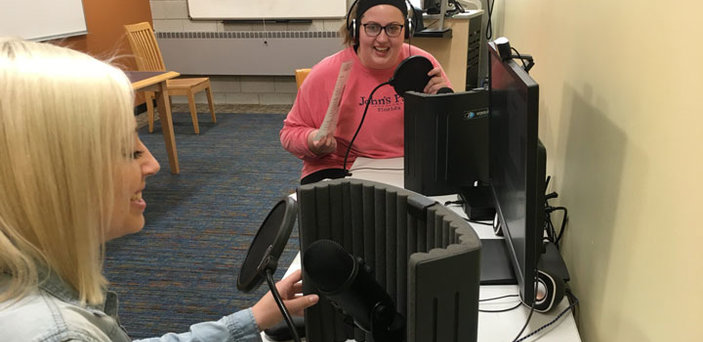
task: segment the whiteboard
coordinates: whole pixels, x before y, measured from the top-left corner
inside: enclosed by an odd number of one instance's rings
[[[13,36],[31,40],[44,40],[86,34],[87,30],[83,8],[81,0],[0,0],[0,36]]]
[[[188,0],[188,9],[191,19],[211,19],[234,20],[271,19],[307,19],[330,18],[340,18],[346,16],[346,0]]]

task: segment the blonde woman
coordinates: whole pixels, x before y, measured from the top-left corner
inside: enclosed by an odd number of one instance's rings
[[[130,341],[128,335],[119,324],[116,315],[116,294],[106,291],[108,283],[102,273],[104,244],[108,240],[139,231],[144,227],[145,202],[142,197],[146,179],[159,171],[159,164],[139,139],[132,110],[133,96],[129,81],[120,70],[79,52],[47,44],[0,38],[0,333],[3,341]],[[218,321],[194,324],[187,333],[171,333],[149,340],[188,341],[260,341],[259,331],[275,324],[282,319],[270,292],[252,307],[224,317]],[[300,274],[296,273],[279,282],[277,286],[291,312],[299,314],[318,300],[317,296],[297,296],[301,291]]]

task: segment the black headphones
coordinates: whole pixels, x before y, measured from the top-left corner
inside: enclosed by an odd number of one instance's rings
[[[358,44],[360,26],[362,25],[356,22],[358,18],[360,22],[360,16],[357,12],[357,18],[355,18],[350,20],[350,16],[353,8],[358,4],[359,0],[355,0],[350,7],[347,14],[346,19],[346,24],[347,28],[356,44]],[[414,33],[414,27],[413,23],[415,19],[414,16],[414,8],[409,0],[405,0],[407,8],[407,16],[404,24],[406,29],[404,36],[405,39],[409,39]]]

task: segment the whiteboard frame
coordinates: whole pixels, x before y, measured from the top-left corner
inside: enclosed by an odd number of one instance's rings
[[[187,0],[187,6],[190,19],[195,20],[241,20],[264,19],[276,19],[280,20],[291,19],[333,19],[346,17],[346,0]]]

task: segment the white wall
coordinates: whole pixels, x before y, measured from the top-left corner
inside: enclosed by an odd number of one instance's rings
[[[703,51],[701,44],[703,26],[699,17],[703,6],[695,1],[567,0],[497,0],[495,11],[495,37],[506,35],[520,52],[533,55],[537,64],[530,72],[540,85],[540,136],[548,150],[548,173],[553,176],[552,189],[560,193],[557,203],[568,206],[570,219],[563,247],[563,253],[572,276],[572,287],[581,300],[580,330],[584,341],[695,341],[703,336],[703,221],[699,216],[703,192]]]

